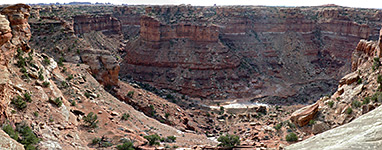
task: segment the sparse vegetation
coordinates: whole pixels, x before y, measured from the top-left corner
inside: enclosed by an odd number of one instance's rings
[[[351,114],[353,110],[351,109],[353,108],[348,107],[346,111],[346,114]]]
[[[315,124],[316,123],[315,120],[310,120],[309,122],[309,126],[311,126]]]
[[[40,116],[38,115],[40,114],[36,111],[32,113],[34,114],[33,115],[36,117]]]
[[[72,80],[74,78],[72,74],[71,74],[65,79],[68,81]]]
[[[24,109],[27,107],[27,103],[25,102],[21,96],[16,96],[16,97],[12,99],[11,103],[15,105],[17,109],[23,110]]]
[[[298,140],[298,138],[296,134],[292,132],[290,133],[285,137],[286,141],[290,142],[294,142]]]
[[[232,148],[233,147],[240,144],[240,140],[239,136],[235,135],[233,135],[227,134],[229,135],[221,136],[218,138],[218,142],[221,142],[217,145],[219,146]]]
[[[129,141],[125,142],[124,141],[122,145],[118,145],[116,148],[119,150],[134,150],[133,143]]]
[[[88,115],[83,117],[83,119],[87,127],[94,128],[96,128],[99,121],[97,120],[98,118],[98,116],[92,112],[91,111]]]
[[[282,123],[279,123],[275,125],[274,128],[278,131],[281,129],[282,125]]]
[[[363,104],[369,104],[370,103],[370,99],[372,98],[368,97],[365,97],[362,103]]]
[[[360,101],[355,100],[351,102],[353,103],[351,105],[356,108],[360,107],[362,104]]]
[[[61,107],[62,106],[62,102],[59,97],[58,97],[53,100],[49,97],[49,102],[50,102],[54,104],[58,107]]]
[[[134,94],[134,91],[130,91],[127,93],[127,97],[132,98]]]
[[[330,101],[327,103],[330,108],[332,108],[334,104],[334,102],[332,101]]]
[[[357,84],[361,84],[362,82],[362,78],[360,78],[357,80]]]
[[[33,132],[30,127],[26,124],[25,123],[21,123],[16,126],[16,130],[14,130],[12,126],[8,124],[5,124],[3,127],[4,132],[5,132],[12,138],[22,144],[23,144],[25,149],[28,150],[36,150],[36,146],[35,146],[40,140]]]
[[[129,120],[127,119],[131,116],[129,114],[125,113],[124,112],[121,118],[123,120]]]
[[[159,135],[155,134],[154,135],[144,136],[145,139],[148,140],[148,144],[151,146],[158,145],[159,147],[160,143],[157,141],[160,141],[160,139]]]
[[[44,63],[48,65],[50,65],[50,63],[51,63],[49,58],[47,57],[44,58]]]
[[[32,102],[31,95],[27,92],[25,93],[24,94],[24,100],[27,102]]]
[[[379,59],[380,58],[376,57],[372,60],[374,60],[373,65],[372,67],[373,71],[377,69],[378,69],[381,64]]]
[[[46,81],[45,80],[42,84],[43,87],[48,87],[50,84],[50,82]]]
[[[176,142],[176,137],[174,136],[167,136],[166,140],[164,141],[171,143]]]

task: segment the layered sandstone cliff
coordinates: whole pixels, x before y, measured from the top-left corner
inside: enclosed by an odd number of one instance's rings
[[[358,10],[353,8],[331,7],[288,8],[235,6],[229,7],[196,7],[184,6],[153,6],[145,8],[145,14],[140,19],[140,34],[138,38],[129,42],[126,47],[126,56],[121,68],[122,76],[150,83],[161,88],[168,88],[190,96],[205,97],[216,99],[229,98],[252,97],[270,101],[277,100],[296,100],[301,102],[317,98],[323,94],[333,92],[337,84],[336,81],[351,70],[350,65],[351,52],[358,40],[363,38],[378,39],[378,25],[381,21],[376,16],[380,10]]]

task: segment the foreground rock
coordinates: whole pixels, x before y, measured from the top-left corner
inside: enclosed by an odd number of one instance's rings
[[[382,114],[382,107],[378,107],[378,108],[360,117],[349,123],[337,128],[319,134],[301,142],[286,147],[286,149],[295,150],[301,149],[302,150],[315,150],[315,149],[319,150],[348,149],[377,149],[381,147],[382,143],[380,140],[382,137],[382,118],[380,117]]]
[[[3,150],[24,150],[24,146],[13,139],[7,134],[2,130],[0,130],[0,149]]]

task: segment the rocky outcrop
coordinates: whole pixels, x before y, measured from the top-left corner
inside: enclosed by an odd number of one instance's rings
[[[6,16],[0,14],[0,38],[1,36],[0,41],[0,46],[1,46],[11,39],[12,38],[11,29],[9,25],[9,22]]]
[[[382,127],[380,124],[382,123],[382,119],[381,117],[382,107],[378,107],[377,109],[370,112],[360,117],[349,123],[331,130],[321,133],[301,142],[286,147],[287,150],[297,150],[295,149],[304,150],[320,150],[343,149],[377,149],[382,146],[382,144],[380,141],[381,137]]]
[[[85,64],[89,65],[90,68],[92,72],[96,78],[101,84],[106,85],[114,86],[118,84],[118,78],[120,67],[114,56],[112,56],[110,52],[105,50],[101,50],[87,49],[88,50],[84,50],[81,54],[81,59]]]
[[[109,14],[105,14],[105,15],[98,16],[86,15],[79,15],[74,17],[74,28],[75,34],[80,34],[87,33],[93,31],[104,31],[109,33],[120,34],[121,32],[121,24],[119,20],[113,17]]]
[[[2,130],[0,130],[0,149],[5,150],[24,150],[24,146],[13,139],[7,134]]]
[[[290,118],[290,120],[301,127],[302,127],[308,124],[310,120],[312,120],[315,116],[317,114],[318,110],[319,103],[315,103],[315,104],[310,105],[302,108],[294,112],[293,113]]]
[[[230,7],[195,7],[183,6],[151,6],[146,8],[139,25],[134,21],[125,19],[121,14],[137,14],[142,13],[141,7],[118,7],[114,9],[114,14],[127,26],[139,26],[140,30],[139,37],[128,42],[126,49],[127,54],[121,66],[121,77],[130,77],[136,80],[147,82],[161,88],[168,88],[188,95],[215,99],[251,97],[262,97],[256,100],[291,103],[292,101],[305,102],[311,99],[318,99],[324,92],[328,94],[334,91],[340,78],[351,70],[350,64],[351,52],[360,38],[378,38],[377,24],[380,20],[374,17],[375,13],[364,11],[361,15],[357,9],[340,7],[291,8],[234,6]],[[358,18],[369,18],[369,23]]]

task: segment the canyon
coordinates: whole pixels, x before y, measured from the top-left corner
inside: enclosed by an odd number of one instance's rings
[[[379,128],[363,125],[381,122],[370,118],[378,113],[381,100],[379,74],[381,67],[380,59],[382,10],[341,7],[333,5],[310,7],[221,6],[195,6],[185,5],[157,6],[69,5],[31,5],[18,4],[10,6],[1,6],[0,23],[0,122],[4,131],[0,130],[0,149],[29,149],[20,139],[15,139],[9,128],[15,128],[15,132],[20,132],[19,125],[26,125],[39,140],[32,145],[40,149],[119,149],[120,144],[132,143],[131,147],[138,149],[174,149],[178,148],[209,149],[225,149],[218,146],[218,138],[228,134],[238,136],[240,143],[235,149],[302,149],[308,145],[313,149],[330,148],[332,141],[340,141],[339,136],[327,136],[333,133],[344,136],[351,131],[353,136],[362,136],[354,146],[367,146],[368,137],[352,131],[356,128],[371,134],[378,132]],[[96,114],[98,119],[94,128],[87,125],[86,119],[89,114]],[[26,109],[22,109],[16,101],[24,98],[28,92],[33,100],[25,102]],[[159,135],[159,146],[151,145],[148,136]],[[291,141],[287,138],[292,132],[297,138]],[[322,138],[323,145],[312,145]],[[168,140],[173,135],[176,140]]]

